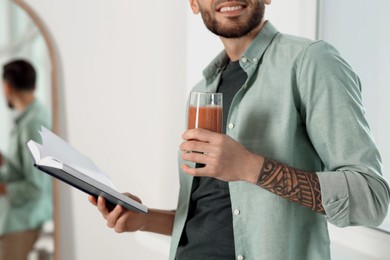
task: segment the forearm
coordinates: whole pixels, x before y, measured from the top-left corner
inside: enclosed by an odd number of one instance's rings
[[[299,170],[288,166],[288,165],[266,158],[265,158],[256,183],[259,186],[277,195],[309,208],[314,211],[321,214],[325,214],[325,212],[322,203],[321,193],[319,180],[317,174],[314,172]]]
[[[186,164],[181,165],[181,168],[184,172],[193,176],[206,176],[215,178],[225,181],[245,181],[256,184],[261,187],[277,195],[307,207],[318,213],[325,214],[325,211],[322,205],[319,179],[316,173],[299,170],[261,156],[254,154],[229,136],[218,134],[202,129],[194,129],[186,131],[183,135],[183,139],[188,141],[183,142],[180,147],[182,154],[182,159],[186,161],[205,164],[207,166],[200,168],[193,168]],[[188,153],[188,151],[195,151],[198,153]]]
[[[149,209],[149,214],[144,216],[146,216],[146,224],[142,230],[143,231],[151,232],[166,235],[172,235],[173,225],[176,211],[169,211],[153,209]]]

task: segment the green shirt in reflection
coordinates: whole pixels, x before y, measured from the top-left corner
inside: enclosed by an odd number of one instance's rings
[[[6,195],[0,198],[0,236],[9,233],[24,231],[40,228],[43,223],[52,219],[53,213],[53,201],[52,178],[34,168],[32,158],[25,143],[31,139],[40,142],[41,140],[39,133],[41,126],[51,129],[51,121],[48,111],[44,108],[40,102],[36,100],[15,118],[15,123],[10,135],[9,146],[8,152],[4,155],[6,162],[0,170],[0,182],[6,183]]]

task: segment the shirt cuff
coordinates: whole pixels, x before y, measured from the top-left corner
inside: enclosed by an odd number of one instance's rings
[[[339,227],[343,227],[348,226],[350,222],[349,217],[349,201],[348,186],[345,174],[339,171],[333,172],[318,172],[317,174],[319,179],[321,190],[322,202],[324,209],[326,213],[326,218],[328,222],[333,224]]]

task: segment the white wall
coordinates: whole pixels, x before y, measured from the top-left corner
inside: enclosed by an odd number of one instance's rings
[[[99,0],[73,0],[61,1],[45,0],[37,1],[29,0],[28,2],[38,13],[47,25],[55,40],[60,57],[63,82],[60,96],[61,108],[61,133],[70,143],[89,156],[104,170],[108,173],[121,191],[129,191],[141,197],[147,206],[172,209],[176,207],[178,186],[176,158],[181,133],[184,129],[185,83],[185,2],[172,0],[159,1]],[[101,216],[88,202],[85,194],[61,185],[60,192],[60,233],[60,260],[108,259],[167,259],[169,239],[139,234],[129,234],[119,235],[108,229]]]

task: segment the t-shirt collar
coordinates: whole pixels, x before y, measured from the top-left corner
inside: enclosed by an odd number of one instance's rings
[[[253,41],[241,57],[240,60],[240,64],[244,71],[248,72],[255,65],[260,62],[263,55],[266,50],[271,43],[275,36],[279,33],[275,27],[268,21],[266,21],[263,27],[256,36]],[[204,78],[208,81],[213,80],[224,68],[229,61],[229,58],[224,50],[221,53],[216,56],[208,66],[204,69],[203,74]]]

